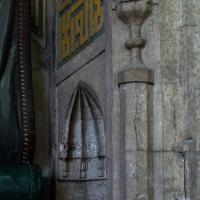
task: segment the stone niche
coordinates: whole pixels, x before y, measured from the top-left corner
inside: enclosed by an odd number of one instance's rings
[[[59,146],[58,171],[58,180],[66,182],[68,186],[68,194],[69,195],[65,194],[65,198],[70,199],[81,199],[85,200],[92,199],[105,199],[106,193],[106,160],[105,137],[105,133],[103,115],[102,110],[100,106],[99,100],[92,88],[83,82],[79,82],[73,93],[67,110],[66,117],[66,121],[64,131]],[[99,188],[99,193],[92,194],[91,191],[97,191],[97,188]],[[96,186],[95,190],[91,188]]]
[[[56,112],[58,118],[56,128],[57,131],[56,136],[58,140],[56,147],[57,156],[56,163],[56,199],[63,200],[105,200],[109,197],[108,184],[110,177],[107,173],[110,173],[108,155],[110,151],[106,148],[108,145],[109,132],[106,124],[107,112],[106,103],[107,99],[105,75],[107,70],[106,65],[106,56],[105,49],[106,45],[104,15],[104,10],[105,0],[65,1],[61,0],[57,2],[57,24],[56,39],[57,43],[56,56],[56,69],[54,78],[57,96],[56,100]]]

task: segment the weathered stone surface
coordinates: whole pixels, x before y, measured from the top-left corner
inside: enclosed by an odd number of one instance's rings
[[[121,143],[124,139],[121,133],[120,128],[120,97],[118,83],[118,72],[123,70],[124,66],[129,64],[129,52],[126,48],[124,43],[129,36],[128,28],[116,15],[115,11],[111,12],[108,11],[109,17],[111,18],[109,26],[110,26],[110,30],[112,37],[112,70],[111,68],[112,73],[112,77],[113,81],[111,82],[112,92],[113,97],[112,104],[112,113],[111,117],[113,122],[111,130],[112,132],[112,169],[113,178],[112,183],[112,199],[118,200],[125,199],[123,192],[124,188],[122,186],[124,183],[123,174],[124,172],[122,167],[120,161],[124,162],[124,158],[121,154],[121,147],[122,149]]]
[[[180,0],[176,1],[161,1],[160,4],[162,12],[161,13],[160,35],[161,39],[161,74],[162,78],[163,114],[162,118],[163,128],[163,137],[162,141],[163,145],[163,150],[168,150],[177,149],[180,144],[181,146],[182,140],[185,134],[182,117],[184,117],[183,90],[181,83],[181,78],[182,74],[181,68],[182,46],[181,42],[182,34],[182,28],[184,24],[182,16],[184,11],[183,10],[183,2]]]
[[[154,74],[151,70],[143,68],[128,68],[124,70],[120,72],[119,71],[118,79],[118,83],[121,84],[125,83],[138,82],[154,84]]]
[[[152,96],[153,86],[148,84],[142,83],[130,83],[128,84],[121,85],[122,89],[121,96],[121,113],[122,117],[121,126],[124,127],[124,131],[122,128],[122,134],[124,134],[125,140],[125,145],[126,151],[133,150],[144,150],[146,151],[151,149],[152,141],[152,128],[153,118],[152,107],[153,103],[152,100]]]
[[[185,199],[185,189],[184,191],[185,184],[184,186],[185,182],[184,183],[185,176],[184,159],[183,159],[181,154],[170,152],[168,153],[164,153],[162,154],[163,158],[163,169],[162,167],[163,173],[163,199]]]
[[[62,83],[62,78],[60,83],[58,86],[58,100],[57,105],[58,105],[57,109],[58,117],[58,125],[59,129],[58,133],[60,139],[60,137],[65,129],[65,123],[68,105],[73,92],[80,80],[86,83],[91,86],[92,86],[93,90],[96,91],[100,100],[103,113],[105,112],[105,105],[106,91],[104,90],[106,86],[106,82],[101,80],[104,79],[105,74],[104,61],[105,55],[103,52],[96,60],[92,61],[85,66],[84,68],[79,71],[74,75],[70,77],[63,82]]]
[[[150,177],[152,177],[152,158],[150,153],[152,146],[152,126],[153,122],[152,119],[153,115],[152,111],[153,107],[152,95],[153,90],[153,86],[149,84],[145,83],[140,83],[134,82],[132,83],[122,84],[120,87],[121,104],[120,108],[121,114],[121,120],[120,124],[121,128],[121,134],[123,134],[124,140],[124,149],[122,149],[124,159],[125,159],[123,176],[126,187],[124,191],[126,199],[132,199],[134,196],[134,199],[149,199],[152,194],[152,187],[153,183],[150,183],[149,180],[152,181]]]
[[[179,84],[163,84],[163,88],[162,86],[163,92],[163,150],[174,150],[178,151],[182,146],[185,135],[183,123],[184,112],[183,107],[183,96],[181,88]]]
[[[57,199],[62,200],[81,199],[138,200],[199,200],[200,170],[200,135],[200,80],[200,5],[199,0],[152,0],[152,14],[144,22],[141,32],[141,37],[145,39],[147,45],[142,49],[140,58],[148,69],[154,72],[154,86],[142,83],[130,83],[130,74],[126,75],[128,81],[121,81],[119,86],[118,74],[134,62],[132,55],[138,51],[131,52],[125,44],[127,40],[130,42],[128,47],[133,46],[129,39],[131,35],[130,27],[117,17],[115,4],[120,2],[116,0],[113,5],[111,1],[105,1],[105,33],[98,38],[59,69],[52,72],[53,92],[51,98],[57,102],[53,106],[56,110],[52,120],[55,124],[55,130],[51,130],[56,146],[53,151],[58,152],[58,143],[64,130],[67,108],[71,95],[80,79],[90,85],[96,92],[100,100],[105,120],[108,156],[107,170],[108,180],[100,182],[82,183],[56,181]],[[36,162],[41,165],[45,174],[47,174],[49,162],[48,157],[49,144],[48,113],[48,89],[46,94],[43,88],[48,88],[48,72],[37,67],[42,64],[38,58],[34,65],[34,78],[37,121]],[[133,82],[138,74],[132,73]],[[97,188],[105,192],[100,194]],[[134,46],[139,46],[139,42]]]
[[[57,104],[58,128],[57,136],[58,135],[58,149],[60,148],[59,146],[63,140],[62,136],[67,134],[64,132],[66,131],[67,119],[67,115],[69,111],[69,104],[73,93],[75,89],[80,81],[85,83],[91,87],[94,92],[98,95],[100,105],[99,105],[102,110],[103,118],[105,114],[106,98],[107,98],[106,93],[106,81],[102,81],[105,75],[105,53],[100,54],[95,60],[89,62],[84,68],[80,70],[75,74],[64,81],[63,82],[61,77],[60,82],[57,88],[58,92]],[[96,199],[105,199],[107,195],[106,192],[107,185],[106,181],[101,182],[96,178],[92,178],[95,180],[87,180],[83,181],[80,179],[75,180],[75,183],[69,181],[68,179],[63,182],[58,181],[60,180],[64,180],[62,172],[60,172],[63,166],[62,163],[57,160],[57,188],[58,198],[73,200],[77,199],[84,199],[82,200],[89,199],[93,200]],[[88,177],[92,176],[92,172],[88,172]],[[89,129],[89,126],[84,126],[85,130]],[[91,138],[86,138],[89,142]],[[95,190],[99,190],[99,193],[95,192]],[[94,123],[91,120],[90,123]],[[106,137],[106,143],[108,135]],[[82,108],[85,109],[85,106]]]
[[[194,127],[198,127],[198,117],[193,118],[198,111],[198,105],[194,106],[194,96],[198,96],[197,90],[193,90],[194,84],[198,84],[198,74],[195,68],[191,68],[195,71],[191,80],[192,85],[190,90],[187,89],[188,85],[188,61],[193,63],[197,62],[193,58],[194,53],[188,54],[186,50],[188,43],[187,35],[190,35],[190,41],[197,41],[190,33],[194,34],[194,26],[190,32],[190,27],[185,28],[185,14],[188,12],[185,6],[189,4],[195,5],[196,1],[187,2],[183,1],[157,1],[153,10],[152,16],[148,19],[143,28],[142,32],[148,40],[146,48],[143,51],[143,57],[146,65],[155,70],[154,103],[154,114],[153,143],[152,147],[153,151],[153,176],[154,194],[150,197],[153,199],[186,199],[184,178],[186,171],[184,164],[184,156],[177,152],[183,150],[184,140],[190,137],[194,131],[188,132],[188,125],[193,124],[190,128],[194,130]],[[134,128],[131,122],[131,118],[135,114],[129,110],[134,110],[135,101],[130,99],[135,99],[135,95],[131,96],[135,91],[133,88],[133,91],[129,90],[129,95],[125,93],[130,102],[123,101],[122,105],[127,105],[127,118],[126,133],[130,133],[127,142],[133,147],[137,144],[131,138],[135,137],[134,132]],[[118,66],[118,62],[114,62],[121,58],[114,56],[118,49],[113,50],[114,69]],[[188,107],[188,95],[191,94],[191,88],[195,94],[190,96],[191,102]],[[188,108],[192,109],[190,116],[194,119],[188,121]],[[122,47],[120,51],[126,52]],[[113,36],[118,35],[114,31]],[[114,39],[112,44],[116,46]],[[140,110],[140,113],[144,113],[144,110]],[[141,123],[139,127],[145,127]],[[195,137],[199,134],[195,133],[193,137]],[[193,44],[192,44],[191,49],[194,49]],[[152,47],[155,51],[150,51]],[[126,61],[123,66],[127,66]],[[123,55],[121,59],[126,58]],[[187,178],[191,181],[193,178]],[[191,199],[195,199],[194,195]],[[196,145],[199,146],[199,141]],[[131,160],[134,160],[133,155]],[[131,199],[130,196],[126,198]]]
[[[106,196],[104,192],[101,191],[104,191],[106,189],[105,186],[106,185],[105,181],[100,181],[98,182],[85,182],[87,183],[81,182],[57,182],[56,189],[57,193],[56,194],[56,199],[67,200],[90,200],[105,200],[106,198]]]
[[[62,80],[79,70],[87,65],[90,61],[94,60],[101,54],[105,51],[105,34],[102,34],[100,37],[91,44],[70,60],[65,64],[58,69],[56,71],[56,83],[58,83]]]
[[[149,191],[148,190],[148,180],[149,176],[148,171],[148,163],[147,152],[145,151],[135,151],[127,150],[125,155],[123,156],[126,156],[125,178],[125,182],[126,186],[125,190],[126,194],[126,199],[145,199],[145,200],[149,199],[148,196]]]
[[[186,12],[185,23],[186,34],[185,39],[187,43],[185,55],[187,58],[187,66],[185,66],[187,71],[186,83],[187,89],[188,116],[187,120],[188,126],[188,133],[192,136],[194,140],[196,140],[197,145],[199,146],[200,141],[199,134],[200,129],[199,125],[200,119],[200,103],[199,99],[200,95],[199,89],[200,83],[199,79],[200,77],[199,73],[200,71],[199,63],[200,64],[199,56],[200,50],[200,43],[199,39],[200,33],[200,26],[199,22],[200,18],[200,13],[199,15],[198,11],[200,8],[198,1],[193,0],[185,3],[185,7]],[[199,151],[199,149],[196,150]]]

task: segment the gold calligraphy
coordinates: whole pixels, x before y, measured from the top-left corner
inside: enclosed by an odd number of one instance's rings
[[[90,41],[103,29],[104,21],[103,0],[64,0],[59,6],[58,11],[59,9],[58,28],[58,37],[59,61],[64,61],[76,52]]]

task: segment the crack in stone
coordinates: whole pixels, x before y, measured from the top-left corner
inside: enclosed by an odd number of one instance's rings
[[[186,183],[187,185],[186,181],[187,183],[186,179],[187,181],[186,172],[186,160],[185,153],[182,154],[182,155],[184,163],[184,196],[185,200],[187,199],[187,191],[186,186],[187,188]]]
[[[138,139],[137,125],[136,121],[137,119],[138,109],[138,105],[137,107],[138,103],[137,99],[138,99],[136,94],[136,104],[135,113],[134,126],[136,138],[136,146],[138,151],[140,151]]]
[[[177,129],[176,122],[176,110],[174,106],[173,119],[174,117],[174,129],[176,130]]]

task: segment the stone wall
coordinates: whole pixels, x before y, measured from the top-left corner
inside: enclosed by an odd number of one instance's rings
[[[135,1],[127,1],[114,0],[104,1],[104,31],[61,65],[58,62],[58,48],[57,44],[58,34],[58,12],[57,8],[60,2],[51,0],[47,4],[47,47],[43,48],[33,41],[33,69],[36,109],[36,153],[35,162],[41,165],[44,175],[47,179],[55,174],[56,184],[56,198],[60,200],[74,200],[78,199],[87,200],[101,199],[124,200],[199,200],[200,171],[199,160],[200,137],[199,132],[200,108],[199,104],[200,34],[200,5],[199,0],[152,0],[149,5],[147,0]],[[94,168],[86,173],[85,164],[77,168],[81,175],[78,179],[70,178],[70,173],[66,164],[67,159],[84,163],[82,158],[77,156],[79,151],[71,154],[65,146],[74,146],[78,134],[86,135],[90,133],[92,138],[104,132],[98,132],[93,123],[97,119],[93,116],[88,121],[89,109],[102,111],[101,119],[105,129],[105,141],[106,155],[98,154],[93,161],[106,157],[106,175],[102,177],[90,178],[96,176]],[[90,105],[86,110],[84,106],[74,109],[78,105],[85,105],[84,98],[77,96],[82,100],[70,108],[71,102],[77,91],[87,91],[78,89],[80,82],[86,84],[95,95],[89,95],[86,102],[91,102],[95,99],[96,108]],[[79,120],[79,114],[75,115],[75,120],[69,120],[68,116],[74,117],[74,111],[87,115]],[[80,130],[80,122],[83,118],[86,129],[91,131]],[[68,134],[74,135],[72,138],[68,144]],[[71,129],[67,124],[73,124],[75,128]],[[141,35],[138,29],[138,24],[141,28]],[[96,125],[100,127],[98,119]],[[46,181],[49,188],[50,182]],[[100,165],[100,169],[105,168]]]
[[[198,199],[199,166],[198,165],[199,150],[198,123],[198,82],[198,71],[199,67],[198,62],[199,39],[197,38],[199,26],[198,22],[200,15],[193,10],[198,10],[199,6],[199,1],[186,1],[182,0],[172,1],[160,1],[151,2],[153,8],[151,16],[145,22],[142,29],[142,35],[146,39],[147,43],[142,52],[142,57],[144,62],[148,68],[154,71],[155,83],[153,87],[153,129],[148,137],[149,145],[149,149],[141,149],[146,142],[146,133],[144,129],[144,119],[141,113],[145,112],[144,106],[140,109],[139,120],[136,114],[135,100],[122,101],[121,107],[128,106],[125,111],[127,118],[125,146],[130,146],[130,137],[132,138],[131,151],[132,157],[130,161],[130,148],[121,150],[126,156],[124,167],[119,167],[120,157],[114,161],[115,173],[115,184],[113,190],[113,199],[155,199]],[[127,39],[129,35],[129,31],[124,23],[117,18],[116,13],[116,6],[113,6],[112,19],[113,70],[116,74],[129,64],[130,52],[124,47],[124,43]],[[137,98],[137,91],[128,84],[121,90],[125,90],[125,94],[134,97],[139,100],[139,104],[143,104],[142,100]],[[119,138],[124,136],[124,132],[118,131],[118,136],[113,136],[116,142],[114,142],[114,152],[119,152]],[[117,83],[113,85],[114,89],[116,95],[114,99],[115,108],[119,107],[119,96],[121,96]],[[115,113],[113,118],[119,125],[114,124],[114,130],[120,129],[121,122]],[[140,88],[139,92],[145,97],[146,90]],[[119,183],[127,183],[124,189]],[[138,130],[134,130],[134,126],[138,126]],[[137,145],[136,152],[133,147]],[[116,109],[117,114],[120,109]],[[117,135],[115,131],[112,135]],[[120,172],[124,175],[119,176]],[[133,184],[130,188],[130,182]],[[134,143],[138,141],[138,145]]]

